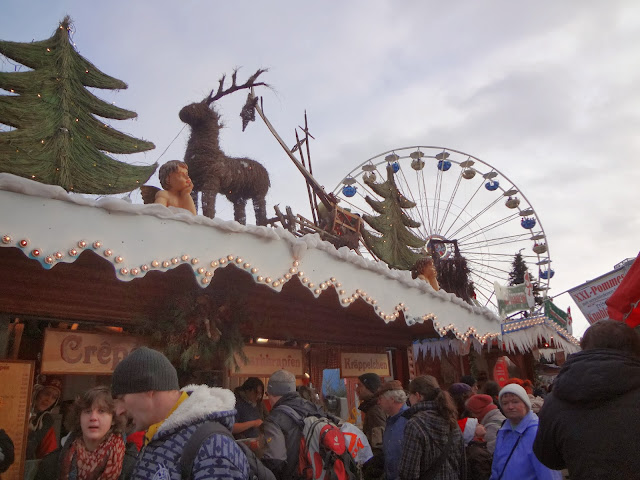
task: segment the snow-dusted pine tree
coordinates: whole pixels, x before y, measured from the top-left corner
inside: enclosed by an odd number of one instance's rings
[[[25,43],[0,41],[0,54],[31,69],[17,72],[0,72],[0,88],[10,93],[0,96],[0,123],[15,128],[0,133],[0,171],[17,175],[48,184],[59,185],[68,191],[93,194],[112,194],[130,191],[140,186],[153,174],[157,165],[136,166],[116,160],[105,153],[128,154],[146,151],[155,148],[154,144],[122,133],[112,128],[97,117],[120,120],[134,118],[137,114],[108,103],[93,95],[86,87],[105,89],[126,89],[126,83],[105,74],[78,53],[70,40],[71,20],[67,15],[50,39]]]

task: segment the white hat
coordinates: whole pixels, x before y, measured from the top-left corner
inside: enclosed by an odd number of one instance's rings
[[[531,409],[531,403],[527,393],[523,387],[519,385],[515,384],[508,384],[500,390],[499,395],[499,400],[501,403],[502,396],[505,394],[510,393],[519,397],[522,401],[527,407],[529,412]]]

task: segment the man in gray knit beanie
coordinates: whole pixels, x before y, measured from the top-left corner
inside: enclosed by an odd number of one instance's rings
[[[269,378],[266,390],[272,407],[270,414],[263,424],[265,445],[262,461],[274,474],[277,479],[286,479],[295,478],[299,460],[300,441],[302,434],[301,422],[308,416],[323,418],[329,416],[320,407],[301,397],[296,390],[296,376],[283,368],[274,372]]]
[[[182,475],[184,466],[180,462],[189,440],[201,425],[216,422],[228,430],[232,429],[235,419],[235,396],[229,389],[211,388],[205,385],[190,385],[180,390],[176,370],[168,359],[161,352],[141,346],[121,361],[113,372],[112,381],[112,394],[116,400],[116,413],[131,418],[137,431],[146,430],[144,441],[145,447],[138,457],[132,478],[176,478]],[[230,479],[245,480],[248,476],[249,468],[246,456],[230,435],[212,432],[206,437],[199,439],[191,465],[192,478]],[[213,454],[213,462],[211,452],[222,452]]]
[[[127,356],[117,365],[112,377],[112,396],[118,400],[118,413],[125,413],[134,423],[136,430],[146,430],[152,425],[165,419],[171,409],[181,396],[176,370],[168,359],[160,352],[144,347],[140,347]]]

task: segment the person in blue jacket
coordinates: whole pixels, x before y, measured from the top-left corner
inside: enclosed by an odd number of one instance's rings
[[[116,401],[116,415],[125,415],[133,421],[136,431],[146,430],[143,447],[138,457],[131,480],[159,480],[181,478],[182,470],[180,460],[189,439],[203,422],[218,422],[231,431],[235,418],[235,396],[231,390],[192,384],[179,390],[177,371],[161,352],[144,347],[140,347],[127,356],[117,365],[112,377],[112,393]],[[201,445],[192,463],[192,479],[197,480],[247,480],[249,476],[249,463],[243,451],[230,436],[213,432]]]
[[[384,467],[386,480],[398,480],[398,465],[402,456],[404,429],[408,419],[401,414],[409,408],[406,404],[408,397],[399,380],[392,380],[383,384],[376,393],[378,399],[378,403],[387,416],[386,425],[383,436]]]
[[[531,404],[527,393],[524,388],[516,384],[510,384],[502,388],[499,394],[499,398],[506,420],[498,432],[495,449],[490,480],[505,480],[509,479],[528,480],[562,480],[562,475],[560,471],[552,470],[543,465],[536,457],[533,451],[533,443],[535,439],[538,427],[538,416],[531,411]]]

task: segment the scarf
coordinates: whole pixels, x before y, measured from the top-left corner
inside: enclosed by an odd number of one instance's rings
[[[150,426],[147,430],[144,440],[145,447],[153,438],[166,419],[170,417],[177,408],[189,397],[189,393],[185,392],[182,392],[178,400],[167,415],[167,417],[160,422],[154,424]]]
[[[61,474],[60,478],[65,479],[74,478],[78,480],[118,480],[121,474],[125,451],[125,446],[123,438],[119,435],[110,433],[105,438],[101,444],[93,451],[87,450],[81,437],[76,438],[71,445],[62,462]]]

